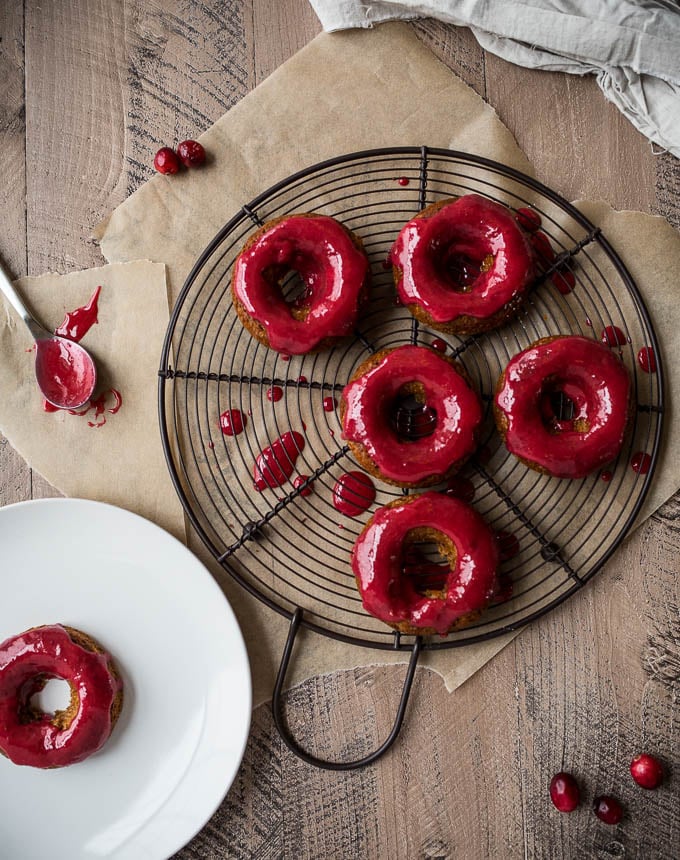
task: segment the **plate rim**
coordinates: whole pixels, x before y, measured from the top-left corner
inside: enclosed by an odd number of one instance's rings
[[[140,521],[142,526],[162,541],[166,540],[173,550],[205,574],[202,578],[204,588],[222,602],[221,612],[235,637],[229,653],[232,657],[238,648],[240,661],[245,669],[245,689],[243,734],[239,746],[239,751],[222,789],[210,796],[210,801],[189,827],[181,827],[187,822],[186,807],[182,808],[183,815],[176,817],[177,829],[172,831],[177,836],[162,848],[162,852],[151,856],[162,860],[182,849],[199,833],[219,808],[236,778],[246,750],[252,722],[253,681],[250,660],[243,633],[233,608],[217,581],[203,561],[196,555],[178,538],[148,518],[120,506],[106,502],[80,497],[54,497],[50,498],[23,500],[0,506],[0,521],[4,512],[19,509],[40,509],[56,507],[97,510]],[[168,806],[191,770],[196,755],[193,751],[192,762],[169,792],[164,802],[144,821],[144,825],[122,844],[129,850],[130,843],[134,846],[134,837],[156,818],[167,812]],[[106,856],[115,857],[122,846],[118,845]],[[182,572],[182,578],[186,580],[186,574]]]

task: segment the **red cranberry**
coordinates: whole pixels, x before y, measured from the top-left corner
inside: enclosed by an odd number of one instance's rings
[[[187,167],[194,167],[202,165],[206,159],[206,155],[204,147],[198,142],[194,140],[185,140],[180,143],[177,148],[177,154],[182,163]]]
[[[577,783],[573,776],[565,772],[559,772],[551,779],[550,786],[550,795],[553,805],[561,812],[568,813],[574,811],[580,803],[580,791]]]
[[[154,160],[154,166],[157,171],[162,174],[176,174],[180,168],[180,163],[176,153],[170,147],[162,147],[156,154]]]
[[[576,282],[575,274],[569,268],[562,268],[552,274],[551,278],[553,283],[561,294],[566,295],[574,289]]]
[[[501,561],[509,560],[519,554],[520,550],[520,545],[516,536],[509,532],[503,531],[499,531],[495,534]]]
[[[622,820],[623,812],[621,805],[614,797],[608,796],[600,796],[595,798],[593,805],[594,812],[599,819],[605,823],[611,825],[616,825]]]
[[[630,771],[633,778],[637,784],[646,789],[652,790],[657,788],[663,780],[663,770],[661,762],[653,756],[648,754],[640,754],[633,759],[630,765]]]

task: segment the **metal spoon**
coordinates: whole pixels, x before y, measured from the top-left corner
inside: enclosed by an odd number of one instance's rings
[[[44,328],[29,312],[10,281],[9,275],[0,260],[0,290],[6,297],[27,326],[36,344],[35,374],[39,388],[47,401],[54,406],[63,409],[77,409],[83,406],[91,397],[95,389],[97,376],[94,361],[88,352],[79,344],[67,338],[55,335]]]

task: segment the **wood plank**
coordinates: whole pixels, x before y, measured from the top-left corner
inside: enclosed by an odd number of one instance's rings
[[[662,215],[674,226],[680,230],[680,161],[669,153],[661,153],[655,156],[656,176],[655,175],[656,200],[653,209],[654,213]]]
[[[247,48],[245,34],[250,25],[251,12],[247,3],[219,3],[196,0],[190,2],[151,0],[132,0],[126,4],[126,92],[125,151],[128,173],[127,193],[131,193],[153,174],[153,157],[160,146],[175,146],[184,139],[197,137],[243,96],[253,86],[252,51]]]
[[[9,0],[0,5],[0,174],[3,178],[4,205],[0,209],[0,256],[9,272],[17,277],[27,272],[26,232],[24,62],[24,28],[22,0]],[[30,498],[31,482],[30,469],[4,438],[0,437],[0,506]]]
[[[27,205],[28,274],[39,274],[50,270],[63,272],[103,263],[102,258],[90,238],[91,227],[110,209],[122,200],[125,192],[123,168],[124,137],[123,64],[125,37],[122,0],[96,0],[90,3],[62,3],[57,0],[25,0],[26,42]]]
[[[416,20],[412,25],[418,36],[442,62],[477,92],[481,97],[486,98],[485,55],[469,28],[453,27],[431,18]]]
[[[537,177],[571,200],[579,198],[604,199],[617,209],[636,209],[647,212],[654,208],[655,163],[650,144],[599,91],[592,75],[583,77],[521,68],[489,54],[485,66],[488,99],[536,168]]]
[[[255,84],[259,84],[263,80],[321,31],[321,25],[307,0],[290,0],[284,3],[272,3],[267,0],[252,0],[253,36]]]

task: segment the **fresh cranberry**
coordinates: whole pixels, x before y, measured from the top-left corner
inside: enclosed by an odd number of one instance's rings
[[[623,811],[619,802],[614,798],[610,796],[600,796],[595,798],[593,805],[594,812],[599,819],[605,823],[611,825],[617,825],[621,820],[623,815]]]
[[[565,772],[559,772],[551,779],[550,786],[550,795],[553,805],[561,812],[568,813],[574,811],[580,803],[580,791],[577,783],[573,776]]]
[[[541,226],[542,220],[540,215],[532,209],[523,207],[518,209],[515,214],[515,217],[520,226],[528,232],[536,232]]]
[[[176,174],[180,168],[180,163],[177,155],[170,147],[162,147],[156,154],[154,160],[154,166],[157,171],[162,174]]]
[[[185,140],[180,143],[177,148],[177,154],[182,163],[187,167],[194,167],[202,165],[206,159],[206,155],[204,147],[198,142],[194,140]]]
[[[646,789],[652,790],[657,788],[663,780],[663,770],[661,762],[653,756],[648,754],[640,754],[633,759],[630,765],[630,771],[633,778],[637,784]]]

